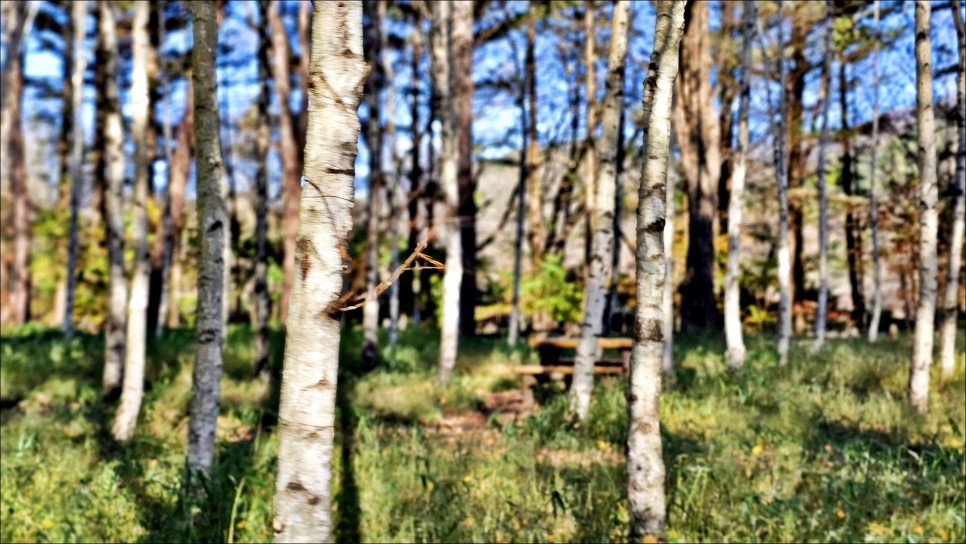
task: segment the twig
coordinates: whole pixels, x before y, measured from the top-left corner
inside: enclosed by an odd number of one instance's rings
[[[354,304],[339,308],[339,310],[344,312],[353,310],[361,307],[368,301],[378,297],[390,287],[413,263],[417,258],[421,258],[432,265],[428,267],[417,267],[420,269],[445,269],[444,264],[437,261],[421,252],[427,247],[429,239],[428,236],[420,241],[410,255],[387,279],[382,281],[378,285],[366,292],[353,298]],[[342,297],[347,301],[350,295]]]

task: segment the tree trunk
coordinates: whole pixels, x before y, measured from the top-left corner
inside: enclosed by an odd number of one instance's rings
[[[462,252],[462,277],[460,281],[459,310],[459,331],[466,336],[474,336],[476,327],[475,314],[477,294],[476,271],[476,217],[477,209],[474,197],[476,186],[473,174],[472,124],[473,119],[472,102],[474,91],[472,75],[473,63],[473,2],[455,2],[452,6],[452,30],[451,41],[452,53],[453,105],[456,141],[458,189],[458,221],[453,225],[459,229]],[[530,141],[532,161],[536,161],[535,137],[532,132]],[[530,115],[535,116],[536,97],[534,88],[529,89],[533,106]],[[537,130],[533,122],[531,131]],[[536,84],[531,80],[531,86]]]
[[[524,159],[527,165],[527,178],[526,182],[527,198],[527,235],[531,251],[531,270],[537,271],[543,258],[543,215],[542,211],[543,197],[540,180],[537,169],[539,146],[536,120],[538,111],[536,88],[538,75],[536,70],[535,51],[536,32],[535,23],[537,6],[531,2],[529,8],[526,35],[525,66],[526,76],[526,90],[529,118],[527,125],[527,145]],[[588,198],[595,199],[597,194],[590,194]],[[593,8],[588,3],[587,9],[591,13]]]
[[[82,109],[83,103],[83,81],[87,62],[85,53],[87,4],[86,0],[72,3],[71,22],[73,26],[73,46],[71,84],[72,113],[74,117],[71,130],[71,183],[69,207],[70,213],[65,302],[61,330],[67,337],[73,333],[73,313],[76,279],[75,275],[78,241],[78,217],[83,180],[84,145]]]
[[[103,70],[103,77],[97,95],[99,99],[99,114],[103,115],[104,127],[100,163],[96,175],[101,176],[104,193],[102,213],[105,219],[109,274],[109,290],[107,316],[105,327],[105,355],[102,388],[105,397],[113,397],[119,391],[124,370],[127,285],[124,263],[124,230],[123,193],[125,164],[123,150],[123,129],[117,83],[117,34],[113,2],[102,2],[98,4],[99,15],[98,42],[96,62]]]
[[[930,25],[931,4],[927,1],[918,0],[915,9],[915,43],[917,94],[917,118],[919,159],[918,164],[919,178],[919,295],[916,313],[915,334],[909,382],[909,395],[912,406],[920,413],[926,413],[928,406],[929,370],[932,360],[937,283],[937,241],[938,219],[937,207],[938,191],[936,166],[937,162],[934,134],[934,119],[932,83]]]
[[[462,238],[460,234],[458,210],[459,202],[459,181],[458,176],[459,146],[456,128],[453,81],[450,64],[451,52],[450,27],[457,23],[450,9],[456,5],[444,2],[430,4],[433,12],[433,26],[431,49],[433,70],[432,79],[439,96],[439,118],[442,126],[439,181],[443,194],[443,219],[436,224],[439,236],[445,248],[446,257],[443,284],[441,338],[438,365],[438,380],[443,384],[448,383],[454,369],[458,350],[459,317],[462,276]],[[461,31],[467,30],[461,20],[458,25]]]
[[[943,380],[952,377],[955,364],[955,342],[957,325],[957,300],[959,289],[959,277],[961,269],[964,233],[966,222],[966,167],[966,27],[958,0],[952,0],[953,16],[957,30],[959,57],[957,80],[957,124],[959,141],[956,157],[956,166],[954,187],[949,191],[953,196],[951,204],[953,211],[950,240],[949,261],[943,303],[942,320],[940,326],[940,357]]]
[[[585,218],[585,262],[589,263],[591,259],[592,238],[593,234],[594,207],[596,196],[596,181],[597,169],[595,136],[597,127],[596,78],[596,64],[595,5],[593,1],[585,2],[584,20],[585,32],[585,83],[586,105],[586,168],[584,188]]]
[[[365,100],[367,107],[367,121],[365,131],[365,138],[369,152],[369,188],[367,197],[365,261],[365,292],[372,293],[379,282],[378,255],[380,218],[380,199],[384,184],[384,176],[382,160],[382,130],[379,113],[381,109],[380,96],[384,86],[381,57],[381,49],[383,29],[380,20],[380,3],[369,1],[363,4],[366,15],[364,24],[366,61],[372,70],[365,86]],[[363,321],[364,353],[374,353],[378,344],[378,329],[380,309],[379,297],[368,297],[363,306]]]
[[[670,151],[672,98],[679,59],[679,47],[684,28],[685,3],[659,0],[656,9],[655,37],[647,77],[644,83],[642,119],[645,127],[644,152],[637,218],[636,276],[637,282],[635,328],[635,339],[630,366],[630,381],[628,393],[628,427],[627,450],[628,494],[632,538],[650,535],[660,536],[664,532],[666,516],[664,485],[665,477],[660,430],[659,412],[663,351],[663,315],[662,304],[666,265],[663,231],[665,224],[666,186]]]
[[[62,64],[61,113],[61,125],[58,143],[59,165],[60,170],[57,187],[56,213],[70,212],[71,206],[72,152],[71,138],[74,119],[72,94],[73,86],[71,71],[74,67],[74,52],[76,46],[73,42],[72,37],[74,31],[73,12],[73,4],[64,4],[64,10],[67,20],[61,29],[61,38],[63,42]],[[68,256],[62,277],[58,277],[54,293],[54,308],[51,316],[54,323],[59,322],[63,333],[67,334],[73,326],[72,321],[69,325],[64,322],[68,300],[68,275],[73,274],[74,262],[71,261],[68,250],[70,233],[67,238],[56,241],[58,255]]]
[[[872,243],[872,252],[874,275],[873,306],[868,329],[868,342],[873,343],[877,340],[882,305],[881,282],[881,272],[878,233],[877,186],[876,180],[878,168],[877,161],[877,155],[879,124],[879,111],[878,92],[879,88],[878,57],[881,38],[879,27],[879,5],[878,0],[874,0],[874,14],[875,36],[873,44],[873,120],[871,152],[870,181],[870,203],[869,220]]]
[[[412,146],[411,157],[411,167],[409,173],[409,183],[410,187],[408,199],[409,224],[408,247],[415,247],[420,237],[420,215],[423,172],[421,162],[422,129],[419,112],[420,98],[419,86],[420,76],[420,62],[422,55],[422,10],[414,9],[413,29],[410,36],[411,42],[411,71],[413,78],[411,89]],[[400,278],[400,304],[403,311],[408,311],[413,325],[418,325],[421,317],[418,300],[419,284],[416,280],[417,272],[405,273]]]
[[[511,312],[508,325],[508,343],[511,347],[518,343],[521,326],[521,317],[519,300],[522,271],[522,255],[525,232],[526,188],[528,163],[525,159],[525,152],[527,148],[528,132],[527,128],[528,122],[525,98],[526,79],[530,75],[525,73],[519,78],[520,92],[517,101],[520,112],[521,143],[518,184],[516,188],[516,225],[514,251],[514,263],[512,285]]]
[[[161,239],[155,242],[160,245],[159,295],[158,309],[155,318],[155,327],[154,334],[156,338],[162,334],[169,310],[170,297],[169,282],[172,259],[173,241],[171,215],[172,201],[171,188],[172,154],[171,145],[172,139],[170,109],[171,79],[170,71],[166,68],[163,72],[161,84],[164,94],[162,132],[164,143],[163,150],[168,180],[164,192],[164,205],[157,234]],[[166,1],[162,0],[157,6],[159,20],[158,43],[164,44],[166,20]]]
[[[297,147],[297,141],[289,98],[291,94],[290,75],[290,54],[288,42],[288,35],[280,15],[280,3],[274,0],[269,10],[268,19],[272,44],[272,75],[278,106],[279,154],[282,165],[283,282],[280,309],[280,320],[285,323],[291,303],[291,293],[295,274],[296,234],[298,229],[302,168]]]
[[[750,73],[755,24],[757,18],[755,5],[752,0],[744,0],[742,18],[742,58],[738,77],[739,97],[737,146],[733,161],[727,219],[728,249],[725,285],[725,297],[724,312],[727,349],[727,365],[735,371],[744,367],[746,351],[743,339],[740,299],[740,248],[747,155],[749,144],[749,131],[748,122],[750,95]],[[723,103],[722,108],[729,107]]]
[[[300,214],[297,256],[300,272],[294,280],[291,317],[288,323],[281,392],[278,459],[273,525],[276,542],[328,542],[332,536],[330,486],[340,334],[339,314],[343,269],[349,265],[343,259],[348,234],[352,225],[353,171],[360,125],[356,110],[361,100],[367,70],[362,51],[362,2],[316,2],[312,26],[312,56],[310,64],[309,111],[305,153],[306,179]]]
[[[132,38],[132,83],[130,92],[132,116],[131,130],[135,145],[135,170],[132,221],[134,249],[134,269],[131,279],[127,315],[126,349],[121,404],[116,414],[112,431],[114,438],[119,441],[126,441],[133,435],[142,402],[146,344],[146,319],[150,271],[147,234],[148,229],[147,206],[149,177],[148,144],[147,135],[150,105],[147,68],[149,44],[148,25],[150,7],[149,3],[135,3],[131,32]]]
[[[266,163],[270,143],[269,114],[269,49],[270,45],[267,25],[261,23],[258,27],[258,70],[260,85],[258,101],[258,110],[256,144],[255,201],[256,216],[255,237],[255,257],[254,306],[256,332],[254,342],[254,361],[253,372],[254,376],[267,381],[270,375],[269,358],[268,316],[269,306],[267,278],[268,259],[267,252],[268,180]],[[259,21],[265,21],[269,8],[269,0],[259,0],[258,7]]]
[[[828,275],[827,256],[828,238],[826,172],[826,151],[828,135],[828,127],[829,107],[831,99],[830,81],[831,77],[830,70],[831,39],[832,31],[831,0],[826,0],[826,15],[827,27],[824,41],[822,79],[821,81],[820,98],[822,102],[822,128],[820,133],[817,177],[818,181],[819,205],[819,289],[815,323],[816,337],[812,349],[812,353],[817,353],[824,345],[826,330],[828,290]]]
[[[788,241],[789,237],[788,166],[785,159],[787,136],[787,85],[781,84],[777,109],[778,122],[775,126],[774,154],[779,204],[778,265],[778,279],[780,296],[777,350],[779,357],[779,366],[787,365],[792,322],[792,309],[793,297],[790,291],[790,283],[792,278],[790,253]],[[779,4],[778,30],[777,65],[780,82],[786,82],[786,75],[784,50],[785,44],[783,28],[784,22],[784,4]],[[771,100],[769,92],[769,105]]]
[[[614,318],[619,302],[618,291],[620,274],[621,236],[622,238],[621,222],[623,203],[623,184],[622,177],[624,172],[625,152],[625,130],[626,104],[621,104],[616,144],[617,148],[615,162],[615,188],[612,219],[613,229],[611,256],[610,278],[606,296],[602,333],[605,337],[612,332]],[[626,61],[624,68],[626,74]],[[622,82],[627,78],[622,77]],[[633,18],[632,13],[628,16]]]
[[[7,29],[6,56],[0,76],[0,102],[2,109],[0,116],[0,151],[7,160],[0,161],[0,193],[8,193],[11,197],[10,224],[13,241],[13,256],[3,256],[4,277],[2,281],[4,300],[2,316],[4,322],[17,325],[26,323],[30,299],[29,286],[30,231],[29,224],[29,198],[25,166],[25,154],[21,116],[21,103],[23,91],[23,76],[24,56],[22,48],[31,29],[38,4],[33,2],[9,2],[3,6],[11,11],[6,14]]]
[[[589,410],[593,386],[593,373],[598,351],[597,341],[601,334],[607,293],[605,282],[610,277],[614,247],[614,207],[617,179],[616,175],[621,112],[623,108],[624,84],[624,69],[627,51],[629,18],[627,1],[618,0],[614,3],[605,95],[603,104],[602,133],[597,145],[601,162],[596,182],[594,233],[592,244],[592,258],[588,265],[588,279],[584,291],[584,310],[580,341],[577,348],[571,394],[571,408],[579,421],[585,420]]]
[[[715,117],[712,89],[709,78],[712,62],[709,32],[708,2],[689,2],[685,14],[686,23],[680,59],[680,75],[676,82],[675,128],[681,155],[681,166],[688,192],[689,232],[686,275],[681,287],[682,299],[681,313],[682,329],[686,331],[704,331],[716,327],[719,320],[714,294],[714,279],[715,263],[713,237],[718,179],[720,173],[719,128]]]
[[[386,92],[386,108],[387,114],[384,135],[384,147],[380,146],[380,153],[384,148],[387,156],[389,168],[385,177],[387,184],[386,190],[387,202],[390,213],[389,238],[390,242],[390,270],[395,271],[399,265],[399,246],[405,235],[406,226],[409,222],[400,192],[400,166],[396,158],[395,100],[394,69],[388,53],[382,56],[382,63]],[[388,346],[395,347],[398,337],[400,311],[399,282],[394,280],[389,287],[389,313],[390,325],[388,333]],[[389,52],[389,34],[383,29],[380,33],[380,50]],[[387,1],[380,0],[379,11],[380,25],[385,25]]]
[[[180,312],[178,302],[180,297],[182,280],[182,265],[184,214],[184,195],[194,150],[194,95],[191,70],[187,70],[185,74],[186,81],[185,90],[185,110],[180,126],[170,168],[170,180],[168,189],[170,225],[169,231],[171,260],[168,284],[169,302],[166,322],[167,328],[176,328],[180,326]]]
[[[862,241],[857,219],[852,209],[850,198],[846,206],[845,230],[848,271],[852,308],[852,320],[859,328],[863,327],[865,318],[865,302],[863,285],[864,281],[862,267]],[[839,54],[839,75],[841,123],[841,143],[843,150],[841,162],[841,184],[844,194],[848,197],[854,196],[854,183],[852,141],[848,118],[848,84],[846,76],[846,59],[844,54]]]
[[[209,476],[214,457],[216,420],[219,412],[224,322],[225,241],[228,234],[229,222],[222,184],[224,178],[219,133],[220,124],[216,90],[215,63],[217,40],[216,11],[214,3],[200,2],[192,5],[194,44],[192,51],[193,85],[196,90],[195,109],[197,153],[196,162],[198,231],[201,239],[197,285],[198,300],[196,314],[196,357],[193,376],[187,451],[188,469]]]
[[[791,51],[791,67],[788,71],[783,91],[786,97],[782,102],[784,117],[788,122],[786,128],[787,158],[786,189],[795,189],[802,186],[806,173],[808,152],[803,147],[804,100],[805,78],[810,68],[805,53],[807,36],[810,30],[799,11],[804,4],[792,6],[790,43]],[[791,282],[789,292],[791,309],[793,313],[795,332],[803,332],[806,327],[806,321],[802,309],[805,293],[805,276],[803,252],[803,216],[801,199],[789,200],[789,228],[792,234],[791,242],[789,246]]]

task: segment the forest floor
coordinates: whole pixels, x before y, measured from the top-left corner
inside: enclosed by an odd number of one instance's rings
[[[768,337],[748,336],[748,368],[737,377],[726,371],[721,340],[680,336],[675,347],[677,378],[662,399],[661,413],[667,480],[670,541],[963,541],[966,537],[966,372],[960,362],[953,379],[942,384],[934,370],[928,417],[915,416],[904,402],[910,338],[884,339],[872,346],[860,340],[832,340],[820,356],[810,356],[807,343],[792,351],[790,366],[780,369]],[[437,332],[414,330],[403,332],[395,352],[385,351],[376,371],[356,376],[360,337],[356,330],[344,335],[336,449],[333,461],[333,500],[339,541],[621,541],[627,536],[624,454],[625,415],[623,382],[615,377],[598,380],[588,421],[576,428],[567,420],[567,396],[552,385],[537,391],[537,405],[530,410],[512,408],[519,381],[511,367],[536,357],[526,348],[509,349],[502,340],[481,338],[463,342],[457,375],[446,389],[433,383]],[[277,439],[273,429],[278,396],[251,376],[251,332],[234,326],[228,338],[218,425],[219,455],[205,504],[180,492],[193,356],[191,331],[170,331],[150,345],[146,395],[136,436],[124,447],[113,443],[108,434],[115,405],[101,401],[99,387],[103,347],[101,338],[79,334],[65,341],[54,331],[26,327],[0,336],[0,536],[1,541],[270,541]],[[275,332],[272,356],[276,380],[282,352],[281,335]]]

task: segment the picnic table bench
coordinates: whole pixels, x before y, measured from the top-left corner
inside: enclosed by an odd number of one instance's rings
[[[532,398],[532,387],[539,381],[544,381],[548,378],[554,381],[564,380],[574,372],[574,357],[562,357],[565,350],[577,348],[581,339],[569,337],[536,337],[528,340],[528,345],[539,353],[540,364],[520,365],[514,368],[515,373],[523,376],[523,393],[528,399]],[[620,358],[598,358],[594,367],[593,374],[616,375],[624,374],[628,371],[633,340],[629,338],[602,338],[597,339],[598,350],[611,349],[619,350]]]

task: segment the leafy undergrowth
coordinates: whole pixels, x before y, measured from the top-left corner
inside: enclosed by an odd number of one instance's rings
[[[738,376],[727,373],[719,340],[681,336],[676,347],[677,376],[662,400],[662,424],[667,472],[670,541],[963,541],[966,537],[966,465],[963,436],[966,425],[966,379],[962,363],[944,385],[934,373],[928,417],[915,416],[904,402],[909,339],[884,339],[873,347],[860,340],[833,340],[820,357],[809,356],[807,344],[793,351],[790,367],[779,369],[768,338],[750,337],[748,368]],[[588,422],[575,428],[567,419],[567,398],[553,385],[537,391],[540,404],[531,412],[499,416],[486,402],[494,393],[518,387],[511,366],[534,359],[526,348],[509,349],[499,340],[478,339],[464,342],[454,383],[443,389],[435,384],[436,332],[404,331],[395,352],[384,351],[379,368],[361,377],[356,371],[361,339],[355,331],[345,334],[332,500],[340,541],[598,541],[627,539],[624,462],[624,384],[614,377],[598,382]],[[121,447],[108,434],[115,405],[100,399],[101,339],[80,334],[65,342],[57,332],[33,329],[5,332],[0,342],[0,454],[0,541],[270,541],[275,467],[277,394],[250,378],[251,332],[234,327],[228,339],[218,432],[219,454],[205,504],[180,491],[193,351],[191,331],[170,331],[150,345],[146,395],[136,438]],[[273,336],[275,384],[282,351],[282,336]]]

